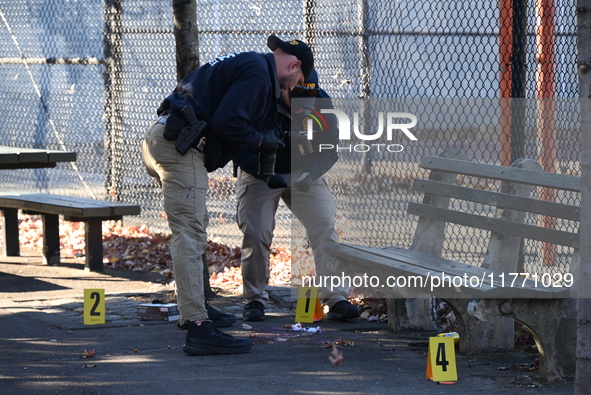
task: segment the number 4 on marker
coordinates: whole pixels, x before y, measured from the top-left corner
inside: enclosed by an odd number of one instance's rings
[[[441,366],[442,373],[443,372],[447,372],[447,366],[451,363],[446,359],[445,344],[446,343],[438,343],[437,348],[437,352],[435,362],[436,360],[436,365]]]
[[[429,345],[427,359],[427,366],[426,377],[434,381],[457,381],[457,370],[455,353],[454,338],[450,337],[431,337],[429,340]]]

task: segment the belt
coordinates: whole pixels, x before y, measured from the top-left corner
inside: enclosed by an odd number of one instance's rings
[[[199,138],[197,142],[193,148],[202,153],[204,153],[205,149],[205,147],[207,144],[207,137],[203,136]],[[167,114],[158,117],[155,122],[164,125],[166,125],[169,114]]]

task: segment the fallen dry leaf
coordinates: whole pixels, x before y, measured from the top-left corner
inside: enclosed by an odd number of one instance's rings
[[[325,341],[323,344],[323,348],[333,348],[338,346],[343,347],[351,347],[355,346],[355,342],[350,339],[346,338],[339,338],[334,341],[335,342]]]
[[[337,338],[339,339],[335,339],[334,344],[338,346],[345,347],[351,347],[355,346],[355,342],[350,339],[346,338]]]
[[[332,365],[336,367],[341,366],[343,362],[343,355],[341,351],[335,346],[332,346],[332,351],[328,358]]]

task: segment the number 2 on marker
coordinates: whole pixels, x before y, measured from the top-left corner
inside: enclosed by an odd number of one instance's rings
[[[84,289],[84,325],[105,324],[105,304],[104,289]]]
[[[95,291],[90,294],[90,299],[94,299],[95,301],[90,311],[90,316],[100,316],[101,314],[97,310],[100,305],[102,299],[101,298],[101,294]]]

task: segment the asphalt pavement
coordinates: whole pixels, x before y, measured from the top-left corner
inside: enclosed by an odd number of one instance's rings
[[[177,328],[174,322],[138,320],[136,306],[159,298],[169,302],[173,296],[170,280],[153,273],[142,273],[120,270],[107,270],[102,274],[85,272],[81,263],[68,263],[57,266],[43,266],[40,257],[0,257],[0,394],[144,394],[148,393],[181,394],[418,394],[465,394],[484,393],[507,394],[573,394],[575,382],[571,379],[544,384],[532,368],[537,355],[533,353],[456,355],[457,382],[441,384],[426,379],[427,341],[435,333],[417,332],[394,333],[384,324],[359,319],[344,323],[324,320],[313,324],[303,324],[304,328],[320,328],[316,333],[293,330],[296,303],[289,288],[271,287],[274,303],[269,305],[263,322],[244,322],[241,318],[243,303],[237,290],[216,289],[218,296],[211,304],[237,315],[238,321],[224,331],[236,336],[249,336],[254,342],[252,349],[248,354],[220,356],[187,356],[182,350],[185,332]],[[105,289],[105,324],[84,325],[84,289]],[[335,347],[343,359],[338,367],[328,359]]]

